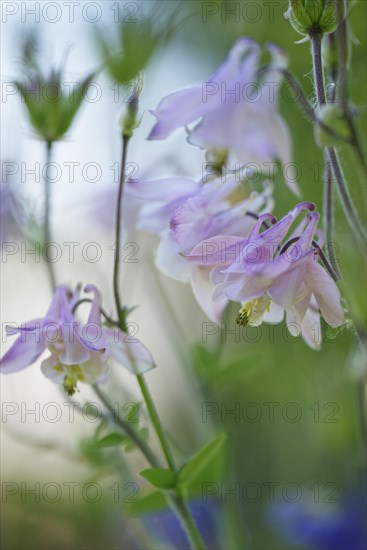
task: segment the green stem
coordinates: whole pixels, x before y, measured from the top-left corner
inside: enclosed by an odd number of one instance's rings
[[[118,415],[116,415],[116,412],[104,392],[100,389],[98,385],[94,385],[93,388],[100,400],[111,414],[113,419],[113,422],[121,428],[129,437],[141,451],[148,461],[152,467],[157,468],[163,467],[150,448],[140,436],[136,432],[127,422]]]
[[[138,374],[137,379],[148,410],[149,415],[154,427],[161,445],[165,458],[170,469],[174,471],[176,470],[174,460],[168,443],[161,423],[159,417],[158,413],[155,406],[150,392],[143,375]]]
[[[363,243],[367,240],[360,223],[350,196],[347,187],[335,147],[327,147],[326,150],[331,169],[335,177],[341,202],[344,208],[344,212],[350,226],[358,239]],[[310,33],[310,37],[312,48],[312,54],[314,75],[315,89],[319,108],[326,103],[325,83],[321,47],[322,39],[322,35],[318,32]]]
[[[187,506],[183,497],[178,494],[172,497],[168,496],[167,499],[171,506],[175,511],[177,516],[181,521],[182,525],[184,525],[186,534],[189,540],[191,546],[193,550],[205,550],[206,548],[201,536],[193,520],[190,512]]]
[[[51,189],[50,187],[51,183],[48,176],[48,168],[51,161],[52,156],[52,152],[53,142],[49,140],[46,144],[46,165],[47,167],[45,171],[44,182],[44,209],[43,232],[43,236],[44,246],[47,249],[48,244],[51,243],[51,230],[50,226],[51,212]],[[56,287],[56,278],[53,264],[46,255],[46,263],[50,282],[53,292]]]
[[[337,3],[338,16],[339,24],[337,30],[337,34],[339,50],[339,70],[338,95],[351,136],[351,142],[358,160],[366,171],[367,169],[366,159],[361,145],[358,133],[348,100],[348,93],[349,89],[348,82],[348,68],[349,62],[348,43],[347,20],[344,14],[344,1],[339,0]]]
[[[115,248],[114,268],[113,275],[113,285],[115,302],[121,330],[127,333],[127,325],[119,290],[120,268],[121,234],[122,211],[123,187],[125,177],[127,153],[128,144],[130,138],[123,134],[122,141],[122,155],[120,176],[117,200],[116,219]]]
[[[125,312],[123,308],[119,290],[121,234],[122,221],[123,186],[125,178],[127,151],[130,136],[123,134],[122,155],[121,168],[117,201],[116,222],[116,235],[115,233],[116,247],[114,260],[113,283],[114,295],[118,318],[118,325],[122,332],[127,332],[127,325]],[[192,550],[205,550],[205,545],[187,507],[184,499],[179,490],[180,489],[176,489],[176,494],[172,497],[168,496],[167,501],[180,520],[190,542]],[[173,457],[150,392],[143,375],[137,373],[137,379],[148,410],[149,415],[161,445],[166,460],[169,467],[172,471],[177,471],[175,465]],[[132,432],[130,435],[142,451],[153,467],[161,467],[153,455],[152,457],[151,451],[128,425],[120,420],[118,423],[126,432],[128,428]],[[95,390],[103,401],[106,407],[108,407],[108,401],[99,388],[95,385]],[[130,358],[134,362],[132,354]]]

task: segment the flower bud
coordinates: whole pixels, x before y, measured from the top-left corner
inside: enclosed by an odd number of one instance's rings
[[[322,123],[333,131],[334,135],[326,131],[322,126],[315,126],[315,138],[320,147],[328,147],[337,145],[339,142],[338,136],[342,139],[348,139],[350,136],[350,131],[342,111],[338,105],[332,104],[327,104],[322,106],[319,111],[318,116]]]
[[[285,15],[292,25],[295,30],[306,37],[312,33],[325,34],[333,32],[338,27],[338,15],[337,4],[338,0],[289,0],[289,7]]]
[[[126,137],[131,138],[135,129],[140,126],[141,116],[138,120],[139,101],[139,97],[142,90],[143,84],[143,80],[141,75],[134,85],[134,92],[130,97],[127,104],[126,112],[122,119],[121,124],[122,135]]]

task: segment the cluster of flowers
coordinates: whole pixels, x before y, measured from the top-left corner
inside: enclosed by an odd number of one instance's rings
[[[206,183],[182,178],[170,178],[152,181],[129,182],[128,193],[145,201],[139,212],[139,228],[160,236],[155,265],[164,273],[179,280],[190,283],[196,299],[209,318],[218,323],[229,300],[242,303],[237,322],[242,325],[281,321],[286,313],[288,328],[293,335],[301,333],[308,346],[318,347],[320,342],[320,310],[327,323],[339,327],[343,322],[343,311],[340,304],[340,293],[333,279],[318,261],[322,243],[322,234],[317,229],[319,218],[312,203],[302,202],[278,222],[270,213],[273,204],[271,183],[265,183],[263,192],[245,195],[245,186],[235,171],[228,177],[228,172],[236,163],[281,161],[286,164],[291,158],[291,142],[287,127],[277,111],[276,97],[258,91],[259,87],[278,81],[286,60],[280,50],[271,45],[272,60],[265,79],[259,81],[259,59],[261,51],[257,44],[245,37],[237,41],[225,62],[206,83],[205,91],[210,83],[215,93],[208,96],[200,85],[176,92],[164,98],[153,113],[158,119],[150,134],[150,139],[164,139],[179,127],[185,126],[188,132],[188,142],[205,149],[210,158],[222,159],[217,177]],[[220,89],[234,90],[239,83],[240,88],[256,81],[258,101],[249,101],[246,97],[229,94],[223,99]],[[287,185],[298,195],[298,189],[292,180]],[[304,211],[306,214],[294,228],[294,223]],[[186,126],[199,120],[191,130]],[[225,162],[225,174],[219,173]]]
[[[339,327],[343,322],[343,311],[340,304],[340,294],[333,279],[319,262],[323,236],[317,229],[319,218],[313,203],[301,202],[278,222],[270,212],[273,207],[271,182],[265,182],[262,192],[246,193],[246,187],[236,171],[227,175],[236,164],[263,163],[278,160],[285,164],[291,161],[291,140],[286,124],[277,112],[276,94],[258,93],[270,83],[280,84],[280,70],[286,63],[283,53],[274,46],[269,46],[272,59],[266,74],[267,82],[259,77],[260,47],[250,39],[242,38],[236,42],[227,59],[206,84],[205,95],[201,85],[176,92],[163,99],[154,114],[158,119],[151,132],[150,139],[164,139],[177,129],[199,121],[188,131],[190,143],[205,149],[210,158],[216,159],[218,174],[206,183],[178,177],[143,182],[129,181],[127,194],[145,200],[139,214],[140,228],[160,236],[156,259],[157,267],[170,276],[191,284],[195,297],[209,318],[219,323],[224,309],[230,300],[241,304],[237,322],[242,325],[281,321],[286,313],[288,327],[291,333],[301,332],[305,341],[312,347],[318,347],[320,340],[320,311],[327,323]],[[92,284],[83,289],[94,294],[92,300],[80,299],[80,286],[75,291],[63,285],[57,288],[46,316],[23,324],[18,329],[8,328],[8,334],[20,333],[14,344],[0,361],[1,373],[16,372],[34,363],[47,348],[52,354],[41,363],[42,372],[72,395],[80,381],[92,384],[103,381],[106,377],[109,359],[113,359],[135,374],[140,374],[154,367],[154,361],[149,351],[138,341],[132,341],[116,327],[104,326],[101,321],[101,294]],[[80,301],[90,301],[90,313],[86,324],[80,323],[75,314]],[[254,100],[243,94],[221,92],[246,87],[253,83]],[[294,193],[300,194],[293,178],[286,183]],[[294,223],[303,213],[303,217],[294,228]],[[226,177],[221,172],[225,164]]]

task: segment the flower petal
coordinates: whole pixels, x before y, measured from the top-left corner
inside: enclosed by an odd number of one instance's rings
[[[127,334],[120,331],[120,330],[116,328],[114,329],[104,329],[105,340],[108,341],[110,357],[134,374],[142,374],[152,369],[156,366],[153,357],[148,349],[138,340]]]
[[[6,374],[22,370],[33,364],[40,356],[45,349],[45,345],[43,339],[41,339],[39,333],[31,334],[23,333],[20,334],[11,347],[4,355],[0,361],[0,372]]]
[[[172,237],[171,233],[168,232],[162,235],[157,250],[155,261],[156,267],[163,273],[173,278],[183,282],[189,282],[190,280],[192,267],[185,257],[181,255],[179,247]]]
[[[314,295],[325,321],[332,326],[339,326],[343,324],[344,320],[344,314],[340,302],[340,293],[336,284],[321,265],[314,261],[310,261],[307,266],[305,277],[305,282]]]
[[[194,266],[192,271],[191,284],[194,295],[199,304],[209,319],[218,324],[220,323],[222,314],[228,302],[227,298],[224,297],[218,301],[213,301],[213,284],[210,279],[210,267]]]

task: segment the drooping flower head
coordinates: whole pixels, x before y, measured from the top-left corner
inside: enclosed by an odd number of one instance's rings
[[[139,341],[120,331],[117,327],[107,328],[101,324],[101,294],[94,285],[87,285],[84,290],[93,293],[87,323],[82,323],[78,320],[74,311],[80,301],[81,286],[73,290],[66,286],[60,286],[56,289],[49,308],[45,316],[22,324],[18,327],[7,327],[8,335],[19,334],[16,340],[0,361],[0,371],[5,374],[16,372],[31,365],[41,358],[46,349],[51,354],[40,363],[43,374],[57,384],[61,384],[69,395],[74,395],[78,381],[93,384],[106,381],[110,359],[114,360],[135,374],[142,373],[154,367],[154,361],[150,353]]]
[[[181,178],[168,178],[163,180],[145,181],[129,184],[129,193],[146,201],[141,208],[138,219],[138,224],[140,228],[158,235],[160,239],[156,254],[156,265],[160,271],[173,278],[191,284],[196,299],[209,318],[218,323],[227,299],[214,303],[211,295],[213,286],[210,280],[210,271],[203,261],[201,265],[189,263],[186,257],[197,244],[205,239],[221,234],[248,236],[255,222],[254,218],[245,214],[255,212],[255,217],[265,211],[271,210],[273,206],[272,189],[269,183],[265,184],[263,192],[259,193],[254,192],[244,198],[233,200],[232,196],[237,193],[241,196],[242,181],[232,174],[223,181],[219,178],[205,184]]]
[[[208,265],[214,266],[211,276],[215,286],[214,299],[220,299],[224,297],[243,304],[238,320],[241,325],[262,323],[262,320],[279,322],[286,311],[288,328],[293,335],[298,335],[300,329],[306,342],[313,347],[318,347],[320,340],[320,311],[326,322],[333,326],[340,326],[344,321],[344,316],[340,301],[340,294],[334,280],[320,263],[320,246],[317,242],[317,227],[319,216],[312,203],[300,203],[283,218],[261,233],[261,228],[269,219],[273,222],[272,216],[265,214],[259,217],[248,238],[242,239],[221,235],[211,242],[217,246],[204,258]],[[193,249],[189,256],[189,261],[196,263],[203,261],[203,250],[209,251],[210,239],[201,243]],[[296,218],[303,212],[310,211],[293,231],[289,232]],[[227,261],[223,262],[223,248]],[[222,250],[217,249],[220,241]]]
[[[292,161],[291,140],[287,126],[277,110],[277,96],[281,78],[279,68],[284,68],[286,61],[283,52],[274,46],[269,47],[272,58],[269,72],[259,80],[258,72],[261,49],[252,39],[240,38],[234,45],[225,61],[208,81],[173,93],[164,98],[152,113],[158,119],[150,134],[149,139],[165,139],[177,129],[193,123],[198,123],[189,130],[188,142],[206,149],[216,156],[224,157],[227,168],[232,168],[238,164],[256,163],[262,169],[264,163],[272,162],[278,159],[286,166]],[[287,169],[285,173],[288,178],[287,184],[294,193],[300,193],[292,173]]]

